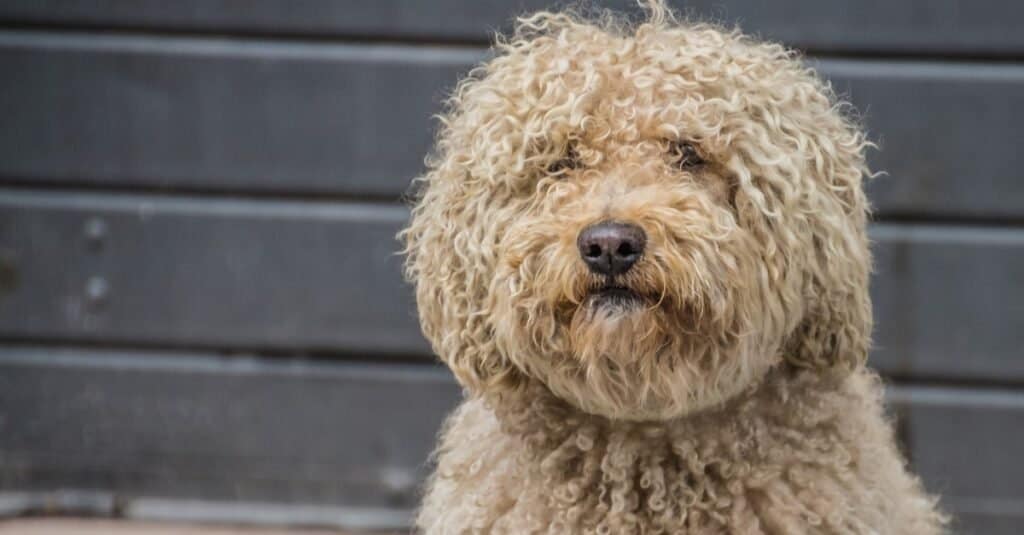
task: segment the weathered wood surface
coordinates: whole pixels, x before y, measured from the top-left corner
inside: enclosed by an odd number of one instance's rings
[[[430,116],[437,111],[445,87],[453,86],[459,73],[480,56],[479,50],[296,43],[275,43],[135,37],[90,36],[29,32],[0,32],[0,68],[8,77],[0,97],[6,127],[0,132],[0,180],[63,185],[77,184],[155,188],[344,195],[396,198],[419,168],[431,141]]]
[[[418,487],[442,419],[461,395],[446,371],[438,367],[393,364],[386,366],[306,360],[280,360],[157,352],[115,352],[51,348],[5,347],[0,348],[0,458],[0,480],[4,491],[96,490],[113,492],[123,504],[158,517],[159,503],[135,503],[137,497],[219,502],[304,504],[338,508],[334,516],[321,512],[321,518],[351,519],[375,513],[393,525],[409,520],[404,514],[416,504]]]
[[[872,228],[876,265],[872,291],[876,317],[875,342],[872,361],[887,372],[905,378],[1015,382],[1024,381],[1024,357],[1021,347],[1024,334],[1024,229],[934,225],[908,225],[878,224]]]
[[[143,518],[186,518],[223,521],[242,516],[277,523],[296,514],[330,525],[396,525],[408,519],[439,424],[461,395],[446,371],[438,367],[418,365],[373,366],[364,364],[217,356],[212,354],[86,350],[18,346],[0,348],[0,417],[1,498],[12,489],[39,492],[84,489],[92,492],[50,501],[76,512],[102,513],[106,506]],[[1024,498],[1024,467],[1016,460],[1024,444],[1024,395],[1016,391],[894,386],[889,394],[903,420],[904,439],[915,469],[921,472],[930,490],[942,492],[945,504],[952,512],[965,514],[961,521],[965,527],[986,526],[984,534],[1012,533],[999,527],[1020,520]],[[1,500],[11,510],[11,499]]]
[[[941,494],[944,506],[955,515],[957,532],[984,535],[1011,535],[1020,533],[1020,526],[1024,524],[1024,463],[1020,462],[1020,452],[1024,450],[1024,394],[1018,389],[989,389],[979,390],[943,387],[901,387],[891,389],[891,399],[903,409],[904,440],[914,468],[921,476],[931,491]]]
[[[252,192],[394,199],[407,189],[409,180],[421,172],[436,124],[431,119],[459,75],[485,56],[483,49],[355,44],[328,44],[142,36],[72,35],[42,32],[0,32],[0,68],[12,76],[1,97],[6,127],[0,134],[0,180],[43,185],[78,185],[178,190]],[[1017,65],[835,60],[813,62],[861,110],[870,134],[883,148],[871,154],[874,168],[889,173],[871,184],[872,197],[880,215],[964,219],[1021,219],[1024,215],[1024,188],[1017,171],[1024,166],[1019,125],[1024,121],[1024,67]]]
[[[0,335],[17,339],[181,347],[365,354],[426,355],[429,349],[419,333],[412,297],[402,282],[400,246],[394,237],[408,213],[401,206],[303,201],[248,201],[233,199],[6,191],[0,194],[0,262],[7,266],[9,283],[0,290]]]
[[[0,522],[0,535],[358,535],[362,532],[291,528],[275,528],[201,525],[180,523],[162,523],[119,520],[75,519],[47,519],[33,518]],[[377,531],[378,535],[386,535]]]

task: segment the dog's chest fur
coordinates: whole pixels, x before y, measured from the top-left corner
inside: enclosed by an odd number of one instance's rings
[[[579,413],[538,388],[499,400],[468,400],[449,420],[439,452],[437,471],[432,479],[417,523],[426,533],[702,533],[775,534],[823,533],[938,534],[941,521],[916,480],[905,471],[880,408],[878,380],[864,371],[837,385],[825,385],[812,375],[775,375],[726,407],[670,423],[651,424],[611,422]]]

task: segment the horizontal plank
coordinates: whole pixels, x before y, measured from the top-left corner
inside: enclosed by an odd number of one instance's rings
[[[232,526],[206,526],[177,523],[166,523],[135,521],[122,519],[112,520],[85,518],[26,518],[6,521],[0,524],[0,535],[358,535],[353,532],[343,532],[305,529],[292,527],[287,530]]]
[[[53,502],[72,506],[72,513],[104,506],[103,492],[114,492],[114,502],[133,510],[138,517],[205,516],[199,501],[221,504],[221,514],[259,503],[308,506],[304,513],[320,523],[375,524],[401,525],[418,500],[418,487],[428,468],[426,462],[442,420],[462,395],[446,371],[434,366],[390,365],[382,366],[189,354],[108,352],[0,346],[0,433],[5,438],[0,444],[0,492],[10,495],[68,490]],[[251,517],[270,521],[288,514],[286,508],[250,511]],[[215,505],[205,510],[206,519],[214,519]]]
[[[386,0],[369,3],[339,3],[326,0],[257,0],[241,4],[228,1],[184,0],[171,5],[157,0],[126,2],[103,0],[84,3],[65,0],[16,0],[0,3],[0,22],[181,31],[308,34],[322,36],[367,36],[389,38],[486,41],[494,29],[508,30],[514,15],[566,4],[566,0],[445,0],[426,3],[415,0]],[[872,0],[854,3],[837,0],[780,0],[769,4],[756,0],[672,0],[672,4],[693,18],[741,25],[745,30],[805,48],[828,51],[1012,55],[1024,54],[1024,39],[1016,23],[1024,14],[1018,3],[995,0],[905,0],[898,2]],[[635,15],[640,11],[632,0],[607,0],[593,3]]]
[[[430,147],[433,128],[430,115],[438,111],[444,92],[475,62],[484,57],[483,49],[287,43],[235,40],[70,35],[33,32],[0,32],[0,69],[13,75],[4,88],[5,129],[0,134],[0,180],[24,183],[313,194],[395,198],[407,188],[410,178],[423,171],[422,159]],[[898,215],[993,219],[1024,219],[1024,184],[1017,177],[1023,165],[1018,125],[1024,122],[1024,66],[837,60],[823,60],[815,63],[864,113],[869,131],[883,149],[872,153],[873,166],[890,174],[871,183],[871,197],[882,216]]]
[[[6,408],[0,427],[5,440],[0,443],[0,498],[23,495],[22,510],[31,510],[36,495],[64,511],[110,515],[115,509],[138,518],[228,520],[246,517],[248,522],[292,523],[396,527],[413,505],[440,422],[461,396],[447,372],[433,366],[382,366],[205,355],[4,346],[0,348],[0,408]],[[1017,455],[1024,445],[1024,392],[893,386],[888,397],[898,408],[913,464],[931,491],[943,494],[944,505],[958,516],[959,532],[996,535],[1021,517],[1024,483]],[[9,503],[4,515],[20,512]]]
[[[872,168],[886,175],[869,182],[869,194],[881,216],[930,216],[990,220],[1024,218],[1024,183],[1019,178],[1019,170],[1024,164],[1024,154],[1016,148],[1023,139],[1018,124],[1024,120],[1024,64],[954,64],[890,61],[831,60],[818,62],[821,72],[832,81],[836,90],[847,97],[862,114],[870,138],[878,142],[879,149],[868,152]]]
[[[431,141],[431,115],[438,110],[445,91],[482,53],[475,49],[430,48],[272,43],[210,39],[95,37],[27,32],[0,32],[0,70],[8,74],[0,98],[6,124],[0,135],[0,179],[46,183],[77,183],[106,186],[323,193],[396,197],[419,171]]]
[[[975,533],[983,535],[1016,534],[1024,521],[1024,464],[1020,463],[1019,452],[1024,451],[1024,390],[972,390],[936,387],[904,387],[891,390],[891,399],[903,408],[903,428],[912,464],[930,490],[941,494],[944,504],[954,514],[958,533]]]
[[[1024,330],[1024,230],[943,226],[878,224],[871,231],[875,241],[876,271],[872,289],[876,318],[875,349],[871,360],[887,372],[907,376],[1008,381],[1024,381],[1024,361],[1021,357],[1021,334]]]
[[[60,489],[47,491],[0,491],[0,535],[4,534],[8,525],[18,522],[10,517],[54,519],[64,517],[113,517],[124,523],[128,519],[151,522],[160,522],[175,529],[174,534],[185,535],[178,530],[187,525],[228,526],[248,532],[259,528],[276,529],[273,533],[280,535],[296,535],[297,526],[328,528],[333,535],[341,535],[337,529],[352,535],[386,535],[382,530],[403,531],[408,528],[410,512],[408,507],[375,507],[332,505],[311,505],[304,503],[231,501],[219,500],[179,498],[150,498],[130,495],[132,490],[99,490]]]
[[[961,510],[957,512],[951,523],[953,533],[969,535],[1019,535],[1021,525],[1024,520],[1019,515],[1012,512],[965,512]]]
[[[0,261],[6,284],[0,284],[0,335],[22,339],[55,339],[110,343],[304,351],[345,351],[422,356],[430,352],[420,334],[410,291],[401,280],[396,234],[408,213],[397,205],[99,195],[0,191]]]
[[[394,236],[408,215],[402,207],[383,204],[322,203],[54,193],[0,189],[0,272],[0,336],[22,339],[289,351],[319,351],[426,356],[430,351],[419,333],[411,291],[401,280],[399,246]],[[878,224],[872,229],[878,269],[872,286],[876,315],[876,347],[871,361],[885,372],[904,377],[933,377],[1009,381],[1024,381],[1024,364],[1019,357],[1019,333],[1024,331],[1024,230],[889,224]]]

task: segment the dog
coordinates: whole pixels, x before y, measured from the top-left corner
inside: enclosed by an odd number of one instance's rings
[[[519,19],[511,36],[497,38],[493,57],[470,72],[451,94],[425,175],[416,180],[410,223],[400,235],[424,333],[465,390],[467,397],[446,422],[416,524],[426,534],[498,533],[873,534],[934,534],[943,532],[947,519],[905,465],[882,407],[882,382],[865,365],[873,322],[868,286],[871,261],[865,227],[870,210],[861,184],[870,174],[863,154],[870,145],[846,105],[791,50],[715,26],[681,20],[660,0],[650,0],[643,21],[630,22],[608,13],[542,12]]]

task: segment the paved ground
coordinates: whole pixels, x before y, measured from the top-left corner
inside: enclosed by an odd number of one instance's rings
[[[29,518],[0,521],[0,535],[366,535],[365,533],[343,532],[326,530],[238,527],[210,527],[185,524],[87,519],[67,519]]]

